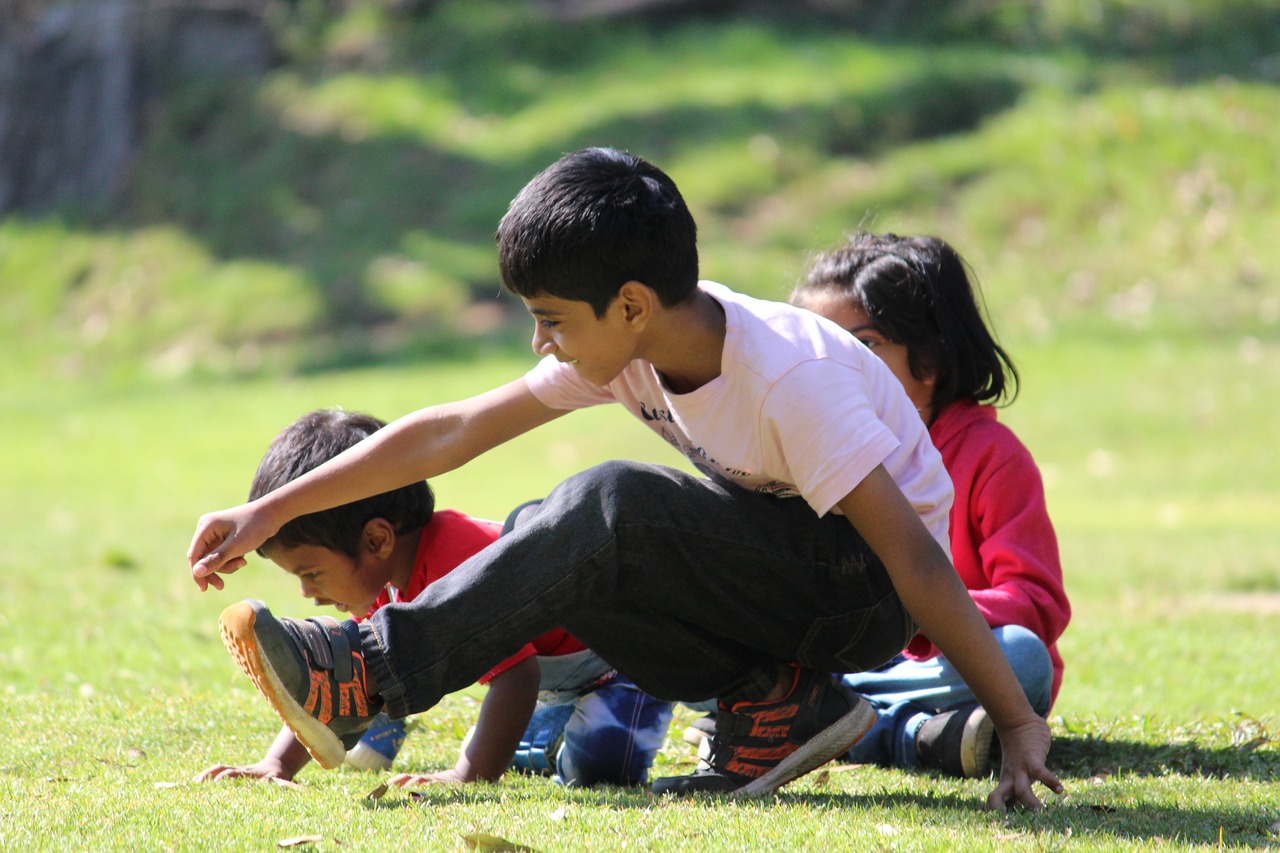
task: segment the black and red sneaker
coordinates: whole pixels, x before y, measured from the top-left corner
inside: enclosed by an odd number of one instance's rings
[[[772,793],[785,784],[842,755],[868,731],[877,717],[872,706],[824,671],[796,668],[791,689],[781,700],[764,703],[739,702],[731,705],[720,704],[715,716],[716,729],[706,767],[688,776],[657,779],[651,788],[654,794],[731,793],[735,796],[756,797]]]
[[[347,633],[356,623],[341,624],[330,616],[303,619],[275,618],[264,603],[251,599],[226,607],[219,619],[222,638],[233,658],[316,761],[329,770],[343,764],[348,749],[354,747],[381,707],[381,700],[368,698],[365,664],[356,632]]]

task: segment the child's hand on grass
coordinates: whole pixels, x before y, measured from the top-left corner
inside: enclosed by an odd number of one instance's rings
[[[301,787],[288,776],[281,764],[270,760],[265,760],[249,765],[231,765],[217,764],[196,775],[194,782],[217,781],[244,778],[252,778],[273,782],[282,786],[296,788]]]
[[[389,784],[403,788],[433,784],[464,784],[470,781],[454,768],[426,775],[402,773],[395,775],[389,780]]]
[[[1051,742],[1051,734],[1047,723],[1038,717],[1023,725],[999,732],[1002,752],[1002,761],[998,785],[988,798],[986,805],[989,809],[1003,811],[1010,805],[1020,805],[1035,812],[1044,808],[1033,789],[1033,783],[1039,781],[1059,796],[1065,792],[1062,783],[1045,765]]]

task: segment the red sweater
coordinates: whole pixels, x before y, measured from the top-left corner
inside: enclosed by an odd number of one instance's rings
[[[1009,428],[998,422],[995,408],[965,400],[952,402],[936,418],[929,432],[953,481],[956,494],[950,515],[950,542],[954,566],[990,627],[1020,625],[1034,632],[1047,645],[1054,667],[1052,698],[1056,700],[1065,666],[1055,644],[1070,620],[1070,607],[1064,586],[1055,532],[1048,515],[1041,475],[1030,453]],[[912,639],[905,654],[919,661],[937,656],[939,651],[921,634]]]
[[[414,599],[431,583],[447,574],[463,562],[496,540],[501,535],[502,525],[494,522],[470,518],[457,510],[437,510],[422,530],[411,576],[406,589],[400,591],[395,601],[409,601]],[[532,655],[555,656],[583,650],[585,646],[561,628],[555,628],[534,640],[514,655],[499,664],[479,679],[480,683],[486,683],[515,664]],[[381,607],[393,601],[390,590],[384,590],[375,601],[366,618]]]

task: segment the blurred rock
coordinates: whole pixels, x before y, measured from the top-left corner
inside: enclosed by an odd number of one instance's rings
[[[37,213],[70,203],[108,204],[123,184],[142,131],[142,110],[162,75],[262,74],[274,60],[274,48],[264,20],[265,0],[88,0],[55,4],[17,3],[0,8],[0,215],[14,211]]]

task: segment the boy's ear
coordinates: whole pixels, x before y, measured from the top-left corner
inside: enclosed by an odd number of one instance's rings
[[[623,320],[637,331],[642,330],[652,318],[654,312],[659,304],[657,295],[652,288],[636,280],[631,280],[624,283],[618,291],[617,302],[623,314]]]
[[[373,518],[366,523],[362,532],[360,543],[362,550],[368,554],[383,559],[388,558],[394,549],[396,538],[396,534],[394,526],[384,518]]]

